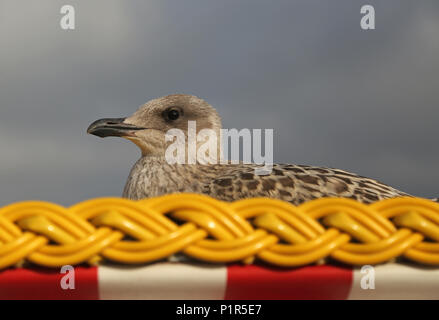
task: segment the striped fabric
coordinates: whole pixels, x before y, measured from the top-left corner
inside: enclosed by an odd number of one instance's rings
[[[253,265],[216,265],[177,263],[165,262],[142,267],[120,266],[75,267],[74,282],[75,289],[62,289],[61,280],[67,274],[60,274],[60,270],[36,268],[32,269],[19,268],[0,271],[0,299],[185,299],[343,299],[439,299],[439,269],[391,263],[374,267],[374,289],[362,289],[362,284],[371,282],[366,278],[371,276],[370,271],[353,268],[327,265],[311,266],[294,269],[285,269]]]

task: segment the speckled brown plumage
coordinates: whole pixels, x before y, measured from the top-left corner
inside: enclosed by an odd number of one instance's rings
[[[89,127],[88,132],[103,137],[113,135],[123,137],[132,141],[142,150],[142,156],[133,167],[126,183],[123,196],[132,199],[138,199],[178,192],[192,192],[206,194],[221,200],[230,201],[251,197],[267,197],[285,200],[298,205],[305,201],[322,197],[339,197],[350,198],[366,203],[407,194],[378,181],[338,169],[303,165],[283,164],[275,164],[270,175],[256,175],[254,169],[257,165],[241,164],[190,165],[169,164],[164,157],[167,146],[164,139],[165,132],[172,128],[182,129],[187,135],[187,120],[197,121],[197,131],[207,128],[220,132],[221,120],[215,109],[202,99],[188,95],[171,95],[149,101],[130,117],[118,119],[100,119]],[[170,110],[177,110],[180,116],[175,119],[169,119]]]
[[[207,194],[221,200],[230,201],[251,197],[258,197],[262,196],[284,200],[295,204],[299,204],[305,201],[322,197],[340,197],[351,198],[367,204],[381,199],[390,198],[407,194],[377,181],[341,170],[335,169],[302,165],[275,164],[271,174],[262,176],[254,174],[255,165],[238,164],[234,165],[169,165],[163,158],[151,157],[142,157],[133,167],[126,184],[123,196],[132,199],[139,199],[177,192],[191,192]]]

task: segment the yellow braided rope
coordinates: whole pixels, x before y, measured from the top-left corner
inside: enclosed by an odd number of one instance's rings
[[[30,201],[11,204],[0,209],[0,269],[15,265],[23,261],[28,261],[42,266],[55,267],[85,263],[96,264],[102,259],[131,264],[147,263],[166,258],[180,252],[190,257],[204,261],[220,263],[236,261],[251,263],[255,258],[274,265],[289,267],[299,266],[317,262],[327,257],[352,265],[376,264],[401,256],[422,264],[439,265],[439,204],[425,199],[404,197],[380,201],[370,205],[365,205],[350,199],[326,198],[310,201],[297,207],[282,201],[264,198],[245,199],[231,203],[222,202],[206,196],[194,194],[173,194],[139,201],[116,198],[91,199],[68,208],[46,202]]]

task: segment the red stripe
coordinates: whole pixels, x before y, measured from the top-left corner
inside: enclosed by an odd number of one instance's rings
[[[327,265],[302,267],[291,270],[264,266],[250,265],[245,266],[241,265],[230,265],[228,269],[227,285],[225,299],[260,299],[265,300],[280,299],[347,299],[352,284],[353,272],[351,268],[338,267]]]
[[[25,269],[21,268],[13,269],[8,269],[0,272],[0,299],[4,300],[7,299],[99,299],[98,290],[97,267],[75,267],[75,289],[62,289],[61,284],[61,278],[67,274],[61,274],[59,269],[47,269],[41,268]]]
[[[294,270],[253,265],[232,265],[228,267],[227,283],[225,299],[346,299],[350,291],[353,274],[351,269],[327,265],[298,268]],[[41,268],[25,269],[21,268],[15,269],[8,269],[0,272],[0,299],[99,299],[98,286],[97,267],[75,267],[75,289],[62,289],[60,284],[63,276],[57,269],[47,269]]]

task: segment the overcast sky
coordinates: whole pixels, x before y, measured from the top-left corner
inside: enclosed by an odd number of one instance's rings
[[[98,118],[128,116],[149,99],[172,93],[190,93],[205,99],[219,110],[225,128],[274,128],[274,162],[308,164],[336,167],[372,177],[415,195],[428,197],[439,196],[439,4],[438,0],[336,1],[221,0],[149,1],[40,1],[0,0],[0,205],[22,200],[41,199],[68,205],[93,197],[120,196],[130,168],[140,155],[138,149],[128,141],[115,138],[101,139],[86,134],[87,125]],[[373,4],[376,11],[376,31],[363,31],[360,27],[360,7],[365,4]],[[65,4],[73,5],[76,11],[76,30],[65,31],[60,28],[60,7]]]

